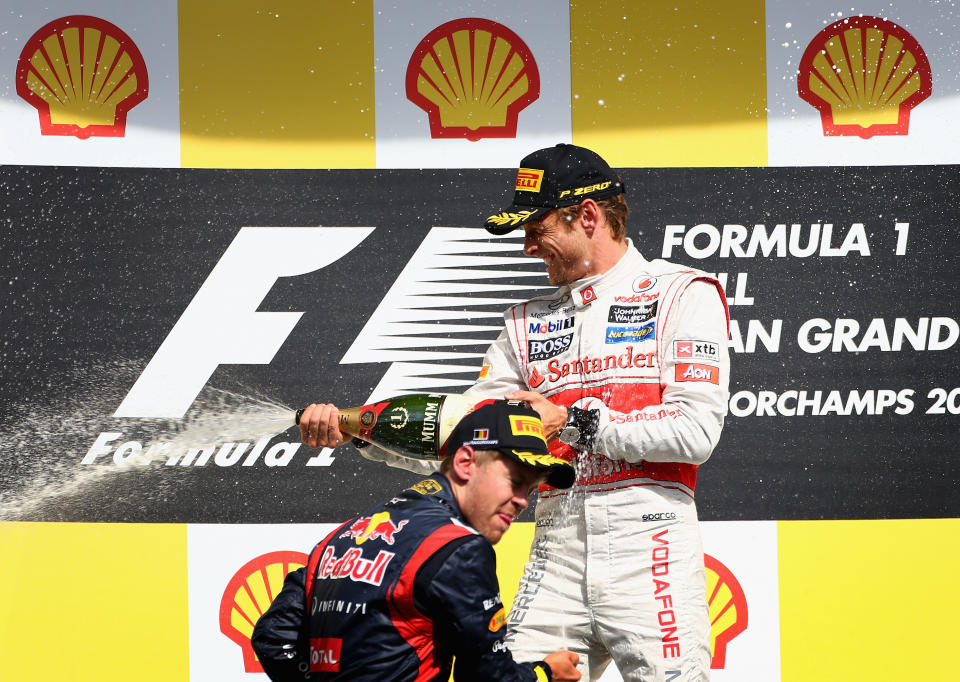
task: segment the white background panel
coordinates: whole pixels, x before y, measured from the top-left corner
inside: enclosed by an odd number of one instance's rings
[[[955,0],[896,0],[838,3],[833,0],[766,0],[769,166],[960,164],[960,128],[955,124],[960,118],[960,7]],[[836,21],[861,15],[873,16],[891,21],[905,29],[920,43],[930,64],[933,79],[932,95],[911,110],[908,135],[874,136],[868,139],[843,136],[824,137],[819,111],[800,98],[797,87],[797,68],[808,45],[819,32]]]
[[[378,168],[511,167],[532,150],[571,140],[570,91],[569,6],[567,1],[541,0],[521,3],[505,0],[464,1],[451,5],[386,1],[375,2],[376,131]],[[487,138],[474,142],[463,139],[431,139],[428,114],[406,97],[406,73],[411,56],[422,39],[435,28],[449,21],[467,17],[480,17],[501,23],[518,35],[532,51],[540,73],[540,97],[519,113],[516,138]]]
[[[159,0],[147,3],[118,3],[114,0],[89,0],[81,4],[59,0],[39,4],[19,1],[7,4],[0,14],[0,159],[3,164],[157,167],[180,167],[177,0]],[[147,98],[128,111],[124,136],[78,138],[74,136],[41,135],[38,111],[17,94],[15,78],[21,51],[34,33],[49,22],[69,15],[90,15],[114,24],[131,38],[141,53],[147,68],[149,90]]]
[[[268,680],[267,675],[245,673],[241,648],[220,631],[219,612],[221,599],[234,574],[248,562],[266,553],[277,551],[295,551],[307,554],[317,542],[323,539],[337,524],[292,524],[288,525],[250,524],[209,525],[191,524],[188,528],[188,563],[190,682],[251,682],[255,680]]]

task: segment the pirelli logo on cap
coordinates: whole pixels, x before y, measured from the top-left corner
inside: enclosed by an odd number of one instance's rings
[[[510,421],[512,433],[519,436],[533,436],[545,441],[542,422],[540,420],[533,417],[510,415]]]
[[[540,192],[541,186],[544,171],[536,169],[519,168],[515,187],[516,191],[521,191]]]

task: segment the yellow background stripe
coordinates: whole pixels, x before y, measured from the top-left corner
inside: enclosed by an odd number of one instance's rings
[[[0,583],[3,587],[0,603],[0,678],[13,681],[41,680],[50,681],[97,680],[101,682],[139,680],[188,680],[188,633],[186,525],[164,524],[6,523],[0,523]]]
[[[808,682],[812,680],[859,680],[900,682],[906,680],[944,681],[957,679],[956,666],[948,653],[956,649],[956,619],[960,609],[960,591],[957,587],[957,567],[960,563],[960,519],[896,520],[782,522],[778,523],[782,682]]]
[[[705,166],[761,166],[767,164],[767,147],[764,0],[691,0],[675,3],[639,3],[628,0],[611,1],[577,0],[571,1],[572,142],[595,150],[614,167]]]
[[[258,168],[374,168],[376,161],[375,143],[373,15],[372,0],[331,3],[280,3],[268,6],[258,0],[209,0],[179,4],[181,139],[181,158],[183,167]]]
[[[510,529],[495,546],[495,551],[497,555],[497,574],[504,608],[509,611],[514,599],[532,544],[535,527],[535,523],[529,522],[514,522]]]

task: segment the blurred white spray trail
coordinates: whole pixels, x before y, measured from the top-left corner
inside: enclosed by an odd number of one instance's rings
[[[147,497],[164,497],[168,488],[180,484],[192,467],[165,467],[169,458],[193,449],[210,448],[222,443],[268,440],[294,425],[294,410],[244,388],[242,393],[207,386],[182,420],[119,419],[111,417],[119,401],[118,391],[130,385],[129,377],[136,377],[142,367],[140,363],[113,363],[107,367],[76,371],[72,379],[77,388],[57,397],[55,403],[12,406],[12,415],[0,431],[0,520],[28,520],[59,517],[58,508],[64,501],[83,498],[97,488],[121,480],[133,486],[134,493]],[[117,433],[117,439],[110,443],[110,454],[90,458],[90,449],[103,432]],[[132,432],[138,440],[120,454],[113,454]],[[123,387],[104,391],[104,386]],[[83,463],[85,457],[95,461]]]

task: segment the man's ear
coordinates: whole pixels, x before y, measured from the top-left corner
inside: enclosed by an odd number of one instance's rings
[[[468,445],[463,445],[452,455],[451,468],[451,473],[460,481],[465,483],[472,478],[476,469],[476,454],[472,447]]]
[[[602,210],[595,200],[587,198],[581,202],[578,215],[582,226],[588,237],[593,235],[594,231],[600,226],[603,215]]]

